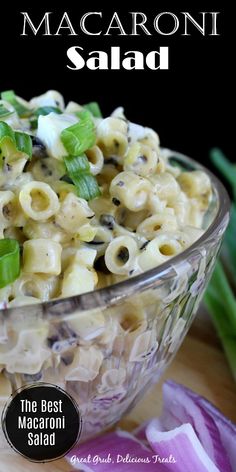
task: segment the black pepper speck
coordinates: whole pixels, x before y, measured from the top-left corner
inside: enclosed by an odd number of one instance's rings
[[[112,198],[112,202],[115,206],[119,206],[121,202],[116,198],[114,197]]]
[[[115,221],[113,216],[108,214],[102,214],[100,217],[99,221],[102,226],[106,226],[109,230],[113,230],[114,228]]]

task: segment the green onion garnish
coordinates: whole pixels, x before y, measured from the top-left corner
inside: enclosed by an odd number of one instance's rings
[[[97,182],[95,177],[90,173],[90,169],[89,162],[85,154],[80,156],[68,156],[64,157],[64,161],[68,174],[68,175],[74,184],[76,188],[77,195],[82,198],[88,201],[100,195],[100,190]]]
[[[10,154],[15,152],[15,136],[14,132],[10,126],[6,123],[4,121],[0,121],[0,163],[2,162],[2,158],[10,155]]]
[[[13,112],[10,111],[3,106],[5,105],[0,104],[0,119],[6,118],[6,117],[10,116]]]
[[[61,133],[61,140],[69,155],[74,156],[78,156],[84,153],[84,152],[95,144],[96,137],[94,125],[89,111],[85,111],[80,113],[80,121],[77,123],[65,129]]]
[[[10,141],[14,143],[15,141],[15,134],[11,127],[6,123],[4,122],[0,122],[0,146],[2,146],[7,140],[8,142]]]
[[[69,177],[75,185],[78,196],[87,200],[90,200],[100,195],[99,187],[95,177],[90,172],[89,162],[84,152],[95,144],[96,138],[94,124],[89,111],[82,111],[80,114],[80,122],[65,129],[61,133],[61,140],[69,155],[64,157],[64,161]]]
[[[101,110],[98,103],[96,102],[90,102],[90,103],[83,105],[83,109],[84,108],[91,112],[92,115],[97,118],[102,118],[102,115]]]
[[[90,169],[89,162],[85,154],[82,154],[84,155],[74,157],[72,156],[66,156],[64,159],[65,164],[70,176],[70,178],[72,178],[71,176],[76,176],[81,173],[86,172],[90,172]]]
[[[31,157],[32,155],[32,141],[31,137],[27,134],[23,132],[15,132],[15,137],[16,147],[18,151],[23,153]]]
[[[28,116],[32,112],[27,108],[24,105],[18,101],[13,90],[9,90],[1,93],[1,99],[6,101],[12,105],[15,109],[17,113],[20,117]]]
[[[18,278],[20,271],[20,250],[18,241],[13,239],[2,239],[0,242],[0,288],[2,288],[13,282]]]
[[[41,115],[45,116],[52,112],[59,114],[63,113],[62,112],[58,107],[48,106],[43,106],[45,107],[40,107],[34,111],[34,115],[37,117],[39,117]]]
[[[31,138],[28,134],[21,132],[16,132],[6,123],[0,120],[0,158],[8,156],[12,153],[21,152],[25,154],[31,159],[32,153],[32,143]]]
[[[86,173],[82,173],[84,174],[79,175],[73,180],[78,196],[88,201],[91,200],[100,195],[100,190],[96,179],[92,174]]]

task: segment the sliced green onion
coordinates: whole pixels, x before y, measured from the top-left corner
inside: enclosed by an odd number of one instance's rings
[[[81,113],[79,122],[65,129],[61,133],[61,140],[69,155],[74,156],[79,156],[95,144],[96,138],[94,124],[89,111],[85,111]]]
[[[6,101],[12,105],[15,109],[17,113],[20,117],[28,116],[32,112],[27,108],[24,105],[18,101],[13,90],[9,90],[1,93],[1,99]]]
[[[97,118],[102,118],[102,115],[101,110],[98,103],[96,102],[90,102],[90,103],[83,105],[83,109],[84,108],[91,112],[92,115]]]
[[[0,146],[3,145],[6,140],[14,143],[15,141],[15,134],[11,127],[6,123],[5,122],[1,122],[0,125]]]
[[[15,281],[18,277],[20,273],[20,250],[18,241],[13,239],[2,239],[0,242],[0,289]]]
[[[65,164],[69,177],[72,181],[76,188],[77,195],[82,198],[88,201],[100,195],[100,190],[97,182],[95,177],[90,173],[90,169],[89,162],[85,154],[80,156],[68,156],[64,157]]]
[[[86,173],[82,173],[84,174],[79,175],[72,179],[73,182],[76,188],[77,194],[79,197],[84,199],[88,201],[91,200],[100,195],[100,192],[98,184],[95,178],[92,174]]]
[[[69,174],[72,179],[71,175],[72,176],[76,176],[82,172],[90,172],[90,169],[89,162],[86,155],[82,154],[84,155],[74,157],[70,156],[66,156],[64,159],[65,164]]]
[[[17,150],[28,155],[28,156],[32,156],[32,141],[31,137],[27,134],[23,132],[15,132],[15,138],[16,146]]]
[[[83,119],[84,115],[84,113],[88,113],[83,109],[79,110],[81,111],[77,111],[73,114],[77,115],[75,116],[81,119]],[[89,111],[90,115],[91,116],[92,116],[90,112]]]
[[[9,116],[12,114],[14,113],[8,110],[8,109],[3,106],[5,105],[0,104],[0,120]]]
[[[0,158],[10,156],[12,153],[21,152],[25,154],[30,158],[32,155],[32,143],[31,138],[28,134],[21,132],[14,132],[12,128],[6,123],[0,120]]]
[[[6,123],[4,121],[0,121],[0,161],[1,163],[3,157],[8,157],[11,153],[15,152],[15,134],[11,127]]]
[[[65,164],[69,177],[75,185],[78,196],[87,200],[90,200],[100,195],[99,187],[95,177],[90,172],[90,167],[89,162],[84,152],[95,144],[96,137],[93,120],[92,120],[90,111],[82,111],[80,114],[80,122],[63,130],[61,134],[61,140],[69,155],[64,157]]]
[[[34,111],[34,115],[37,117],[39,117],[41,115],[45,116],[52,112],[59,114],[62,114],[62,112],[58,107],[48,106],[43,106],[45,107],[40,107]]]

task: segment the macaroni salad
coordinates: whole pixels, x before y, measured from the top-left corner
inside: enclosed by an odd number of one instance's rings
[[[118,108],[107,118],[102,117],[98,104],[94,102],[82,106],[72,101],[65,106],[63,96],[55,91],[50,91],[27,102],[15,95],[12,90],[1,93],[0,110],[0,307],[12,307],[76,295],[112,284],[154,268],[178,254],[198,239],[203,234],[202,221],[211,199],[211,183],[207,174],[200,170],[184,171],[175,165],[169,153],[161,149],[157,133],[150,128],[132,123],[125,117],[123,108]]]

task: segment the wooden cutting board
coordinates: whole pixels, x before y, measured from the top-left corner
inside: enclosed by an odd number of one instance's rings
[[[139,403],[128,416],[119,422],[119,426],[125,429],[130,430],[141,422],[159,414],[161,410],[161,392],[162,384],[166,379],[170,378],[189,387],[200,394],[204,396],[222,411],[227,416],[236,423],[236,384],[232,377],[220,344],[209,317],[202,307],[183,344],[173,362],[165,373],[158,385],[154,386],[151,390]],[[0,472],[43,472],[52,472],[71,471],[70,465],[64,460],[56,461],[48,464],[40,465],[30,463],[16,455],[14,463],[12,455],[10,461],[5,470],[0,468]]]

